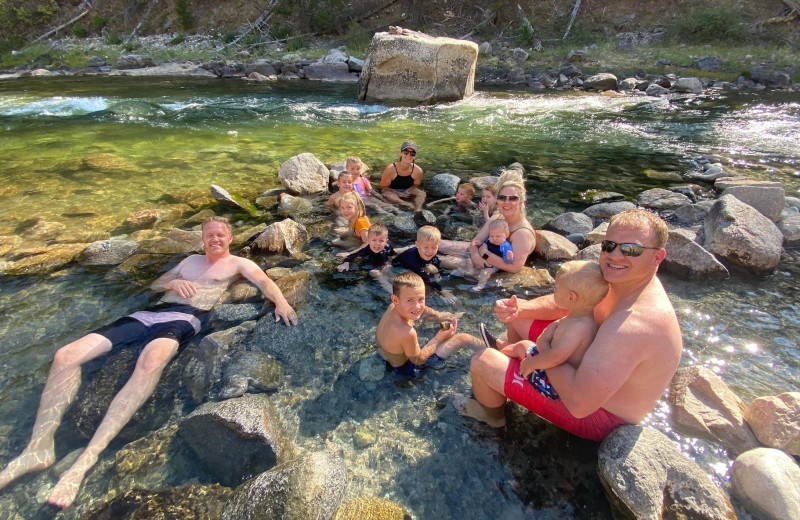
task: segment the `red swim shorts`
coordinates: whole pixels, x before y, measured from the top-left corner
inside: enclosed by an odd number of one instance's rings
[[[556,401],[544,396],[525,378],[519,374],[521,359],[511,359],[506,374],[504,386],[504,394],[510,399],[564,430],[577,436],[595,441],[601,441],[617,427],[628,423],[615,415],[601,408],[590,415],[579,419],[573,416],[564,405],[562,401]],[[533,340],[538,337],[550,322],[535,320],[530,330],[529,337]]]

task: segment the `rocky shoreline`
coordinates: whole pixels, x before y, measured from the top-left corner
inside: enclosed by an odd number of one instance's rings
[[[700,94],[711,89],[726,89],[761,91],[767,89],[795,91],[797,87],[787,72],[754,65],[733,81],[721,81],[701,76],[703,71],[715,72],[721,69],[720,57],[713,56],[699,57],[693,66],[701,75],[653,74],[641,67],[631,73],[625,71],[592,73],[583,71],[596,69],[596,45],[569,52],[561,67],[546,68],[536,64],[535,56],[526,50],[503,43],[484,42],[480,46],[475,78],[477,85],[506,86],[537,92],[556,90],[615,91],[629,95],[656,96],[671,94]],[[279,58],[251,60],[249,51],[240,51],[235,57],[206,60],[188,59],[156,61],[149,54],[161,54],[170,47],[170,36],[142,37],[136,53],[123,54],[115,59],[106,58],[110,47],[100,38],[81,40],[68,38],[50,43],[54,51],[79,51],[89,56],[86,68],[52,67],[52,56],[46,53],[34,60],[35,64],[0,70],[0,80],[33,77],[70,76],[181,76],[239,78],[253,81],[296,80],[300,79],[341,82],[358,82],[365,61],[347,53],[346,48],[332,49],[322,58],[312,59],[298,52],[281,53],[278,45],[273,54],[280,54]],[[210,55],[225,49],[207,36],[191,36],[179,44],[183,54]],[[660,59],[654,66],[661,67],[672,64]]]

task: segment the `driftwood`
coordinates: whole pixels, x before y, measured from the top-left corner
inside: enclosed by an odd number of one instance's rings
[[[488,15],[485,16],[484,20],[474,27],[468,33],[461,37],[461,39],[465,39],[471,36],[474,32],[488,23],[496,17],[497,13],[492,9],[488,9]]]
[[[238,43],[243,39],[251,32],[256,29],[263,33],[263,28],[272,17],[273,15],[272,8],[277,2],[277,0],[270,0],[267,8],[263,9],[256,21],[248,24],[246,28],[240,30],[241,32],[228,46],[234,45]]]
[[[571,17],[568,26],[564,35],[562,39],[566,39],[567,38],[576,17],[581,3],[581,0],[577,0],[575,5],[571,14]]]
[[[135,36],[137,32],[141,26],[147,18],[151,12],[153,8],[158,2],[160,0],[153,0],[149,5],[147,10],[133,31],[127,39],[125,43],[130,42]]]
[[[35,39],[30,43],[35,43],[56,33],[63,28],[76,22],[82,18],[90,12],[88,9],[74,18],[54,29]]]

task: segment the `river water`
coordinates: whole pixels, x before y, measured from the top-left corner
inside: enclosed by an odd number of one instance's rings
[[[66,225],[55,240],[82,241],[113,236],[131,211],[163,207],[190,215],[175,199],[207,197],[209,184],[218,184],[251,200],[276,186],[279,164],[297,153],[311,152],[326,165],[356,153],[376,171],[396,158],[400,143],[409,137],[420,145],[417,161],[427,176],[448,171],[466,180],[518,161],[527,169],[528,217],[537,228],[564,211],[580,210],[574,194],[587,189],[608,189],[632,196],[645,189],[685,183],[681,176],[698,169],[696,158],[714,154],[731,161],[726,168],[740,174],[783,182],[788,195],[799,196],[800,170],[796,153],[800,132],[800,98],[797,93],[713,93],[705,96],[664,99],[572,93],[542,95],[516,91],[480,91],[467,101],[430,107],[398,108],[354,103],[356,86],[291,82],[262,84],[235,81],[151,78],[55,78],[0,82],[0,236],[22,235],[34,218]],[[274,397],[296,445],[311,450],[334,447],[343,453],[350,478],[348,496],[382,496],[406,506],[417,518],[610,518],[593,470],[596,448],[514,410],[506,436],[459,417],[447,404],[453,392],[469,392],[468,353],[460,353],[443,368],[408,388],[359,381],[357,363],[371,355],[374,328],[389,298],[359,273],[337,274],[330,247],[329,215],[321,209],[315,211],[310,261],[302,267],[312,272],[311,297],[300,313],[302,338],[297,348],[308,350],[308,377],[289,377]],[[683,280],[665,273],[662,277],[679,314],[685,343],[682,365],[704,365],[714,370],[747,402],[758,396],[798,390],[800,311],[795,299],[800,251],[787,251],[774,275],[758,278],[739,272],[720,282]],[[5,412],[0,419],[0,464],[21,452],[30,434],[32,418],[53,353],[60,345],[147,302],[146,281],[106,276],[106,271],[70,265],[46,276],[0,277],[0,394]],[[647,421],[670,436],[725,487],[732,458],[724,450],[673,431],[663,404]],[[456,310],[467,311],[459,329],[475,334],[481,320],[500,330],[490,310],[494,299],[509,295],[497,287],[475,296],[466,280],[446,277],[443,284],[457,294]],[[28,480],[2,493],[15,499],[0,499],[0,518],[17,508],[23,518],[36,509],[19,496]],[[268,212],[243,224],[279,220],[285,216]],[[102,495],[102,489],[78,500],[85,503]],[[319,323],[341,323],[335,332]],[[429,304],[442,309],[444,304],[431,297]],[[576,475],[562,474],[574,465]]]

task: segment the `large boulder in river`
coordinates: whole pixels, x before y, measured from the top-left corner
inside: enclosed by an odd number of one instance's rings
[[[310,519],[329,520],[338,508],[345,493],[347,482],[347,470],[341,457],[328,452],[317,452],[309,455],[304,455],[257,476],[238,487],[226,505],[220,520],[248,520],[258,518],[272,518],[286,520],[305,520]]]
[[[598,91],[615,90],[617,89],[618,79],[616,76],[610,73],[600,73],[591,76],[584,80],[583,87],[587,90],[594,90]]]
[[[766,446],[783,450],[792,455],[800,456],[800,392],[787,392],[777,396],[759,397],[753,400],[745,412],[744,416],[758,440]]]
[[[548,222],[547,227],[557,232],[565,235],[576,234],[587,235],[594,227],[591,217],[582,213],[572,212],[562,214]]]
[[[790,86],[792,82],[790,75],[785,72],[769,69],[755,67],[750,70],[750,79],[759,83],[760,83],[769,88],[786,88]]]
[[[729,274],[727,268],[722,264],[710,253],[694,240],[694,233],[684,229],[677,229],[669,231],[669,238],[666,245],[667,254],[662,264],[666,270],[692,278],[727,278]]]
[[[570,260],[578,251],[578,247],[560,234],[554,232],[543,230],[535,230],[536,242],[534,253],[548,261],[559,260]]]
[[[279,169],[278,176],[282,184],[294,194],[299,195],[304,195],[318,193],[327,191],[329,171],[325,165],[321,162],[311,153],[302,153],[293,157],[282,163]]]
[[[735,459],[731,474],[733,494],[749,511],[763,520],[795,520],[800,518],[800,468],[790,456],[776,449],[759,448],[746,452]]]
[[[675,447],[671,440],[657,430],[634,425],[624,425],[612,432],[601,444],[598,455],[598,474],[610,500],[616,518],[656,519],[667,518],[694,518],[735,520],[736,515],[730,501],[697,464],[691,461]]]
[[[732,186],[727,188],[723,191],[721,196],[730,195],[749,205],[774,222],[778,220],[785,205],[785,191],[783,187],[763,186]]]
[[[685,93],[701,94],[703,91],[703,86],[701,81],[695,77],[681,77],[672,85],[672,89],[676,92]]]
[[[461,180],[458,176],[447,173],[441,173],[433,176],[428,183],[427,190],[428,196],[432,198],[451,197],[455,195]]]
[[[686,195],[661,188],[653,188],[642,192],[634,198],[639,205],[656,210],[673,210],[682,206],[690,205],[691,201]]]
[[[308,232],[304,226],[287,217],[282,221],[271,224],[260,234],[255,239],[252,244],[251,249],[254,253],[281,253],[286,252],[291,256],[296,258],[303,255],[302,248],[309,240],[309,236]]]
[[[264,394],[247,395],[217,403],[205,403],[180,422],[179,433],[198,457],[223,485],[235,486],[248,476],[265,471],[290,458],[292,453],[291,443],[268,396]]]
[[[84,265],[118,265],[135,252],[139,246],[138,242],[127,240],[101,240],[89,244],[82,252],[79,258],[80,263]]]
[[[740,201],[732,195],[725,195],[714,203],[704,223],[706,249],[732,263],[761,274],[767,274],[773,272],[779,263],[782,249],[783,235],[773,222],[752,207]]]
[[[398,35],[380,31],[373,36],[359,85],[359,101],[398,104],[430,104],[441,102],[458,101],[473,94],[478,44],[464,40],[431,36],[413,31],[400,30]]]
[[[759,443],[744,418],[745,404],[713,371],[704,367],[695,366],[687,368],[679,368],[672,381],[669,396],[673,420],[680,430],[691,435],[706,438],[718,443],[736,454],[758,447]]]

